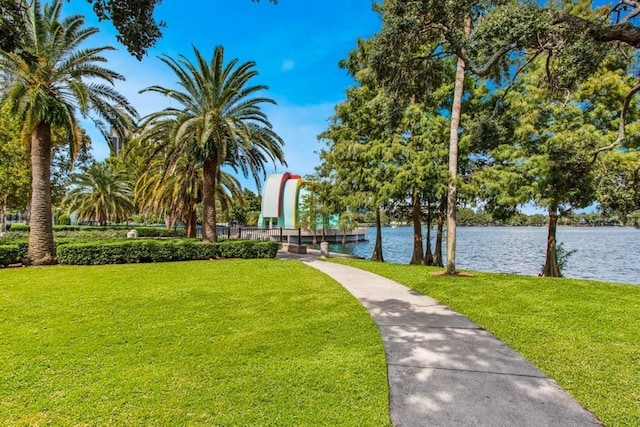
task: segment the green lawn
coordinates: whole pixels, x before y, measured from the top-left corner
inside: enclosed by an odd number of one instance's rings
[[[324,425],[388,425],[388,390],[384,352],[378,332],[366,311],[337,283],[301,263],[281,260],[228,260],[153,264],[80,267],[65,266],[0,270],[0,425]]]
[[[331,260],[365,269],[404,284],[438,300],[483,326],[519,352],[555,380],[608,426],[640,426],[640,286],[620,285],[573,279],[547,279],[536,277],[473,272],[473,277],[435,276],[429,273],[443,270],[418,266],[378,263],[360,260]]]

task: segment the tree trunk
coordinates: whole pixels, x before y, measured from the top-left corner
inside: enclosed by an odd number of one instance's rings
[[[448,208],[447,215],[447,228],[446,245],[447,249],[446,274],[456,274],[455,264],[456,238],[456,213],[457,191],[456,183],[458,163],[458,134],[461,112],[464,78],[464,61],[458,58],[451,115],[450,139],[449,154],[449,176],[448,197],[447,204]]]
[[[24,220],[25,218],[25,223],[27,226],[30,225],[31,211],[31,197],[30,197],[27,203],[25,211],[25,215]]]
[[[197,236],[196,212],[195,209],[189,209],[186,219],[185,229],[187,238],[196,238]]]
[[[413,252],[410,264],[422,264],[424,259],[423,257],[422,230],[420,198],[416,189],[413,191],[412,198],[412,211],[413,233]]]
[[[556,245],[557,214],[555,209],[549,209],[549,219],[547,243],[545,264],[541,274],[544,277],[561,277],[561,274],[557,260]]]
[[[432,207],[431,203],[427,204],[426,229],[426,246],[425,253],[423,261],[423,264],[430,266],[434,265],[434,257],[432,252],[431,239],[432,214]]]
[[[447,236],[447,251],[446,274],[456,274],[455,262],[456,252],[456,213],[457,191],[456,183],[458,164],[458,133],[460,121],[462,105],[462,99],[464,90],[465,64],[461,58],[458,57],[451,113],[450,139],[449,154],[449,168],[450,180],[448,192]],[[465,17],[464,32],[468,36],[470,32],[471,20],[469,16]]]
[[[39,122],[31,137],[31,145],[30,154],[32,169],[30,223],[30,228],[27,261],[32,265],[49,265],[58,263],[52,228],[51,173],[51,128],[49,123]]]
[[[383,255],[382,247],[381,224],[380,209],[378,206],[376,209],[376,239],[372,256],[371,260],[374,261],[384,262]]]
[[[7,207],[7,196],[6,194],[2,194],[1,196],[0,194],[0,237],[6,232],[7,228],[6,214],[7,212],[6,205]]]
[[[216,193],[217,161],[209,159],[204,161],[203,168],[203,221],[202,238],[204,242],[217,242],[217,223],[216,200]]]
[[[443,237],[443,230],[445,215],[446,206],[447,200],[447,195],[442,195],[440,202],[436,236],[434,257],[433,264],[434,266],[443,267],[442,245]]]

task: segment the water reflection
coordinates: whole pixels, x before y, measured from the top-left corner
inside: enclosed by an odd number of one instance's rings
[[[640,284],[640,247],[637,242],[640,235],[640,230],[620,227],[559,227],[557,234],[558,240],[567,251],[577,250],[569,258],[563,272],[564,276],[568,277],[627,283]],[[543,227],[458,227],[456,259],[457,268],[462,269],[530,275],[538,275],[544,262],[547,229]],[[409,263],[412,253],[412,227],[384,227],[382,231],[383,239],[383,253],[385,261],[397,263]],[[373,251],[375,235],[375,228],[370,228],[367,242],[330,245],[330,251],[335,252],[347,253],[369,259]],[[432,230],[432,245],[436,232]]]

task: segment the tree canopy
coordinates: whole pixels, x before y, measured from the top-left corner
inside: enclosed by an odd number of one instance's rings
[[[481,0],[441,2],[416,0],[386,0],[373,5],[382,17],[382,31],[362,43],[344,61],[357,84],[346,91],[346,101],[338,106],[330,128],[322,136],[329,147],[321,157],[336,185],[354,189],[354,174],[359,173],[374,182],[373,191],[380,199],[376,206],[391,201],[395,209],[411,210],[414,227],[414,252],[412,262],[420,262],[421,224],[425,210],[429,226],[432,212],[444,185],[448,185],[448,198],[439,205],[440,216],[444,205],[448,210],[447,233],[447,273],[455,273],[455,231],[457,206],[478,205],[499,221],[516,216],[521,205],[529,202],[548,210],[549,240],[544,275],[559,275],[555,226],[561,216],[601,200],[601,206],[630,218],[637,199],[638,165],[636,161],[638,105],[633,98],[640,88],[633,71],[637,61],[632,42],[612,34],[633,25],[638,5],[599,7],[586,0],[558,4],[514,1],[493,2]],[[448,172],[442,151],[443,131],[449,127]],[[605,197],[606,191],[615,191],[617,197]],[[364,157],[378,152],[378,157]]]
[[[115,81],[125,79],[119,74],[101,65],[107,60],[102,54],[111,47],[80,47],[86,40],[98,32],[97,28],[85,27],[85,18],[79,14],[61,18],[62,0],[57,0],[42,6],[38,0],[33,0],[27,8],[19,32],[21,43],[27,55],[0,50],[0,87],[2,98],[10,107],[10,113],[16,117],[20,125],[21,135],[29,144],[31,175],[31,224],[28,257],[32,264],[49,264],[57,262],[52,227],[51,163],[53,145],[52,130],[59,129],[65,131],[71,150],[72,156],[76,154],[84,138],[76,116],[77,112],[85,118],[91,115],[99,122],[101,118],[118,130],[129,122],[127,115],[136,116],[136,110],[112,86]],[[107,136],[106,126],[103,122],[99,129]]]
[[[217,46],[210,61],[206,60],[194,46],[195,63],[182,55],[178,61],[166,55],[160,59],[178,76],[182,90],[153,86],[143,90],[159,93],[175,101],[178,106],[150,114],[145,121],[143,134],[145,139],[154,143],[160,141],[160,148],[169,150],[167,164],[170,168],[185,154],[193,157],[202,168],[203,228],[203,240],[217,241],[216,225],[217,221],[216,195],[220,184],[221,168],[226,165],[240,171],[247,177],[251,175],[258,185],[261,176],[265,177],[265,167],[269,161],[285,163],[282,148],[284,141],[277,135],[262,108],[266,104],[275,104],[274,100],[259,95],[267,86],[253,84],[253,80],[258,74],[253,61],[241,63],[235,58],[225,63],[223,46]]]
[[[86,0],[91,3],[97,17],[101,20],[110,20],[118,33],[117,40],[126,47],[130,54],[140,60],[162,35],[162,29],[168,26],[165,22],[156,20],[153,15],[156,7],[163,0]],[[20,28],[24,25],[25,13],[30,2],[26,0],[0,0],[0,49],[9,52],[21,51],[27,54],[26,47],[22,43],[20,35]],[[279,0],[268,0],[272,3],[277,4]],[[261,0],[251,0],[256,3]]]

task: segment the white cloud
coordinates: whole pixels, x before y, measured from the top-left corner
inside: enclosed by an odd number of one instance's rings
[[[285,59],[287,60],[284,60],[281,66],[281,70],[284,71],[289,71],[295,68],[295,63],[294,61],[290,59]]]
[[[280,105],[270,108],[267,113],[275,131],[282,137],[285,142],[284,150],[289,172],[301,175],[313,173],[314,169],[319,163],[319,158],[317,152],[322,147],[316,137],[327,128],[329,118],[333,113],[334,103],[327,102],[313,105]]]

